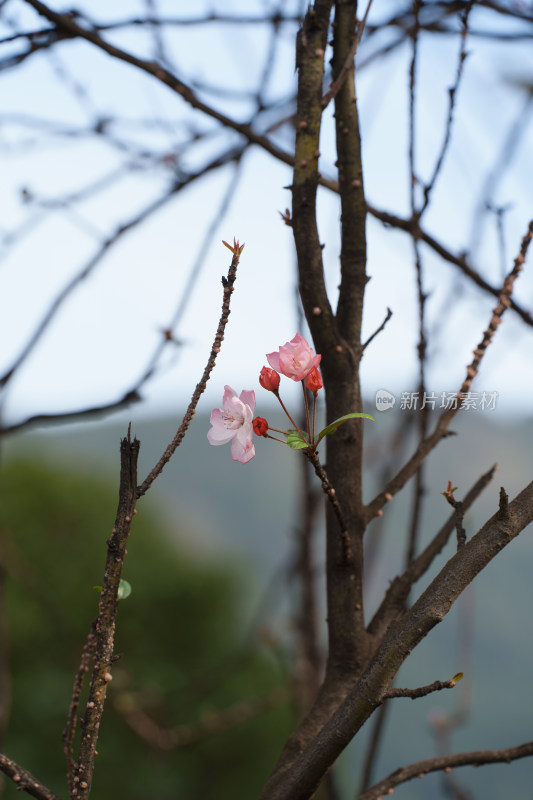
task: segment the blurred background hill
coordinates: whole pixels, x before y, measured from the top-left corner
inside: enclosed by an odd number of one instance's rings
[[[121,786],[130,798],[253,798],[287,735],[294,712],[285,698],[291,657],[289,639],[294,589],[291,566],[301,465],[299,455],[264,440],[256,440],[257,457],[246,466],[231,461],[228,447],[213,448],[207,443],[208,415],[197,415],[185,440],[147,497],[140,500],[124,574],[134,590],[119,612],[117,650],[121,655],[104,721],[95,791],[104,800]],[[5,439],[0,477],[0,519],[8,540],[3,558],[9,606],[14,615],[9,628],[11,677],[14,693],[6,751],[62,794],[64,765],[60,740],[81,648],[95,611],[105,554],[105,541],[114,519],[119,467],[119,441],[127,429],[127,414],[105,421],[35,430]],[[436,754],[429,721],[461,709],[466,719],[452,736],[451,750],[509,746],[530,739],[531,703],[520,688],[529,684],[533,652],[528,595],[533,558],[531,535],[527,530],[483,573],[441,625],[424,641],[398,675],[397,685],[415,687],[465,671],[466,677],[455,690],[420,700],[405,712],[400,699],[390,706],[390,725],[378,764],[376,778],[400,765]],[[444,441],[429,460],[422,547],[448,517],[450,509],[440,494],[451,479],[460,500],[477,477],[499,461],[495,478],[465,519],[469,537],[495,512],[501,484],[512,497],[532,474],[531,420],[503,420],[488,412],[464,412],[456,418],[455,435]],[[367,539],[372,566],[367,595],[368,616],[403,563],[410,494],[409,485],[387,508]],[[202,727],[210,715],[232,707],[243,695],[259,706],[248,721],[223,725],[220,733],[193,740],[188,747],[166,752],[133,732],[131,711],[145,711],[165,730],[192,724]],[[367,500],[377,491],[382,470],[402,455],[393,451],[390,436],[398,421],[409,430],[412,418],[405,411],[374,413],[376,421],[367,425]],[[180,419],[135,417],[131,428],[141,441],[139,477],[142,481],[172,436]],[[477,771],[472,782],[487,800],[508,799],[509,779],[504,766]],[[513,765],[513,798],[531,800],[531,766],[526,760]],[[430,776],[403,788],[404,796],[418,800],[439,795],[438,778]],[[342,758],[342,774],[349,777],[359,769],[363,750],[349,748]],[[28,732],[41,726],[51,731],[45,751]],[[469,787],[469,768],[458,773],[461,785]],[[322,528],[315,557],[322,564]],[[451,541],[436,567],[454,552]],[[15,797],[14,787],[7,785],[4,797]],[[414,430],[407,437],[406,454],[414,439]],[[417,595],[434,572],[416,586]],[[264,413],[276,425],[275,415]]]

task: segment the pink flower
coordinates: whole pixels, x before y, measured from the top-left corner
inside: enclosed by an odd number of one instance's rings
[[[233,460],[245,464],[255,456],[255,449],[252,442],[253,434],[252,422],[256,403],[254,391],[242,391],[239,398],[231,387],[226,385],[223,400],[223,408],[217,408],[212,411],[210,421],[212,426],[207,435],[209,443],[216,446],[231,442],[231,455]]]
[[[280,382],[280,377],[278,373],[274,370],[267,367],[263,367],[260,374],[259,378],[259,382],[261,386],[267,390],[277,394]]]
[[[296,334],[292,340],[279,348],[279,353],[273,353],[267,354],[267,359],[272,368],[295,381],[300,381],[315,367],[320,363],[321,355],[315,355],[304,338],[300,334]]]

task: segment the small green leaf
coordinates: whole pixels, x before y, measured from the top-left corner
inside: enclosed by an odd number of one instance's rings
[[[291,449],[303,449],[309,447],[309,442],[304,439],[297,431],[293,430],[286,431],[287,439],[287,443]]]
[[[464,677],[464,672],[460,672],[453,676],[453,677],[449,683],[453,686]]]
[[[132,593],[132,589],[131,584],[127,581],[121,578],[119,585],[117,596],[119,601],[125,599]]]
[[[325,436],[336,431],[340,425],[349,420],[355,418],[366,418],[374,421],[374,418],[368,414],[362,413],[358,413],[354,412],[343,416],[339,418],[333,422],[321,431],[318,436],[318,442]]]
[[[99,593],[103,592],[102,591],[102,586],[96,585],[91,588]]]

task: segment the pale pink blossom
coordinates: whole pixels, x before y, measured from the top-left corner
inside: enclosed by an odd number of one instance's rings
[[[299,333],[292,340],[279,348],[279,353],[273,353],[267,354],[267,360],[272,368],[295,381],[299,381],[305,378],[308,373],[320,363],[321,355],[315,355],[313,350]]]
[[[226,385],[222,403],[223,407],[215,409],[211,412],[210,422],[212,426],[207,435],[209,443],[216,446],[231,442],[231,455],[233,460],[245,464],[255,456],[255,449],[253,443],[253,417],[256,403],[254,391],[243,390],[238,398],[236,393],[230,386]]]

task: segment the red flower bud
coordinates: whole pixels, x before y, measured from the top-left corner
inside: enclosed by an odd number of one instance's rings
[[[280,382],[280,375],[273,369],[267,367],[263,367],[260,374],[259,378],[259,382],[261,386],[267,390],[272,392],[277,395]]]
[[[260,417],[256,417],[253,421],[253,429],[256,435],[261,436],[266,436],[269,428],[268,423],[265,419]]]
[[[306,384],[308,389],[314,393],[319,392],[317,391],[323,387],[322,379],[319,371],[317,367],[313,367],[313,369],[307,374],[306,379]]]

